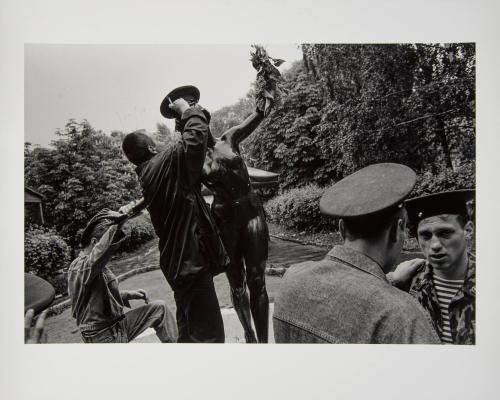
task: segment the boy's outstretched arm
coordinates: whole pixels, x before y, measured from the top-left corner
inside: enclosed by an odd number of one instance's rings
[[[117,212],[109,212],[108,219],[112,219],[113,223],[98,241],[91,250],[88,256],[89,274],[84,282],[87,287],[106,265],[113,254],[125,238],[125,235],[121,229],[122,226],[126,219],[126,216]]]
[[[147,205],[144,199],[145,198],[141,198],[137,200],[135,200],[121,207],[118,211],[119,213],[123,214],[127,214],[129,218],[139,213],[147,207]]]

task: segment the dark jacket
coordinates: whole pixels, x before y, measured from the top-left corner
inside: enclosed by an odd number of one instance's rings
[[[449,305],[450,328],[452,337],[454,344],[475,344],[475,299],[476,295],[475,282],[475,260],[473,256],[470,256],[467,272],[462,288],[455,295]],[[433,281],[433,269],[428,263],[425,269],[416,275],[412,280],[409,291],[429,313],[439,335],[443,330],[443,322],[435,288]]]
[[[199,107],[194,106],[185,111],[181,120],[183,129],[182,138],[148,161],[135,168],[143,191],[144,199],[151,217],[152,223],[159,238],[160,266],[168,282],[174,290],[188,289],[193,280],[199,273],[206,272],[216,274],[225,270],[229,261],[211,214],[200,192],[201,187],[200,180],[206,153],[209,129],[206,117]]]
[[[344,246],[335,246],[322,261],[301,263],[291,267],[284,276],[280,287],[280,291],[275,301],[274,320],[275,339],[277,343],[404,343],[439,344],[440,340],[433,327],[429,316],[413,297],[394,287],[388,282],[380,266],[367,256]]]

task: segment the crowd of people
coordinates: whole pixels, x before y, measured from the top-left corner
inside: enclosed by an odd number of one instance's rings
[[[184,86],[171,91],[165,98],[160,109],[163,116],[175,119],[179,138],[160,152],[149,136],[139,131],[125,135],[122,146],[125,156],[135,167],[144,198],[123,206],[119,211],[103,210],[89,221],[82,235],[80,255],[70,265],[68,277],[73,316],[85,343],[129,342],[150,326],[154,329],[161,342],[204,343],[223,343],[225,338],[223,321],[213,281],[215,274],[226,273],[230,284],[232,301],[245,333],[246,343],[268,343],[269,303],[265,282],[269,234],[261,201],[254,191],[239,149],[240,142],[250,135],[271,110],[271,101],[217,139],[210,132],[210,113],[199,105],[200,91],[193,86]],[[474,190],[461,190],[410,198],[416,182],[416,173],[407,166],[391,163],[368,165],[333,185],[323,195],[319,205],[322,213],[337,218],[344,244],[336,246],[320,261],[293,265],[285,273],[276,299],[272,318],[276,343],[368,343],[475,344],[475,261],[467,246],[474,228],[468,206],[474,198]],[[117,280],[106,264],[123,237],[122,224],[147,209],[159,241],[160,267],[174,294],[176,306],[175,316],[163,301],[150,302],[144,290],[120,291]],[[412,230],[425,258],[406,261],[394,268],[408,234]],[[44,314],[31,331],[33,311],[26,315],[26,341],[35,342],[42,336]],[[213,191],[214,199],[210,208],[201,193],[202,183]],[[131,299],[143,299],[146,304],[124,312]]]

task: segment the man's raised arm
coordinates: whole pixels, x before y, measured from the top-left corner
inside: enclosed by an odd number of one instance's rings
[[[185,124],[182,134],[183,151],[184,155],[183,169],[183,173],[185,177],[187,186],[192,186],[200,181],[206,154],[209,129],[208,122],[200,107],[194,107],[190,108],[183,112],[181,121]]]

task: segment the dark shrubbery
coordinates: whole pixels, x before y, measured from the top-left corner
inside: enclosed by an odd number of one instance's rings
[[[56,293],[66,293],[66,283],[59,285],[53,282],[56,276],[60,274],[60,271],[68,267],[70,262],[70,248],[63,239],[53,230],[36,226],[31,226],[25,233],[25,272],[34,274],[48,281],[56,287]]]
[[[466,162],[456,167],[455,170],[449,169],[444,169],[436,174],[429,172],[419,175],[412,197],[427,194],[460,189],[475,189],[475,162]]]
[[[317,232],[325,230],[336,230],[336,219],[322,215],[319,208],[319,200],[325,189],[313,184],[298,188],[295,188],[287,191],[270,200],[264,205],[269,218],[273,222],[279,224],[289,229],[295,229],[300,231]]]
[[[279,188],[277,184],[272,186],[266,187],[254,188],[255,193],[257,193],[263,202],[267,201],[278,195],[279,191]]]
[[[124,240],[120,246],[119,251],[129,252],[137,249],[145,243],[149,241],[155,237],[155,232],[149,216],[149,214],[145,213],[127,222],[123,227],[124,232],[127,234],[127,238]]]
[[[70,248],[66,243],[61,236],[57,235],[54,230],[36,226],[32,226],[25,232],[25,272],[32,273],[46,280],[54,286],[57,294],[67,295],[67,275],[66,271],[70,264]],[[148,214],[145,214],[131,220],[124,225],[123,230],[127,233],[127,237],[121,245],[118,251],[128,252],[138,249],[142,245],[156,236]]]
[[[319,206],[319,200],[325,189],[313,184],[289,190],[284,192],[268,201],[265,205],[266,212],[270,221],[290,229],[294,229],[299,231],[318,232],[326,230],[332,231],[337,230],[336,221],[334,218],[324,216],[320,213]],[[472,163],[464,163],[454,169],[456,170],[446,169],[437,174],[427,173],[419,175],[415,189],[412,193],[411,197],[442,191],[469,188],[475,188],[475,165]]]
[[[56,294],[61,294],[59,295],[66,296],[68,293],[68,276],[67,272],[61,272],[47,279],[52,285],[54,287]]]
[[[25,272],[33,273],[45,279],[54,275],[60,270],[68,267],[70,261],[69,257],[70,251],[69,247],[61,236],[57,235],[55,231],[50,229],[34,226],[27,230],[25,234]]]

